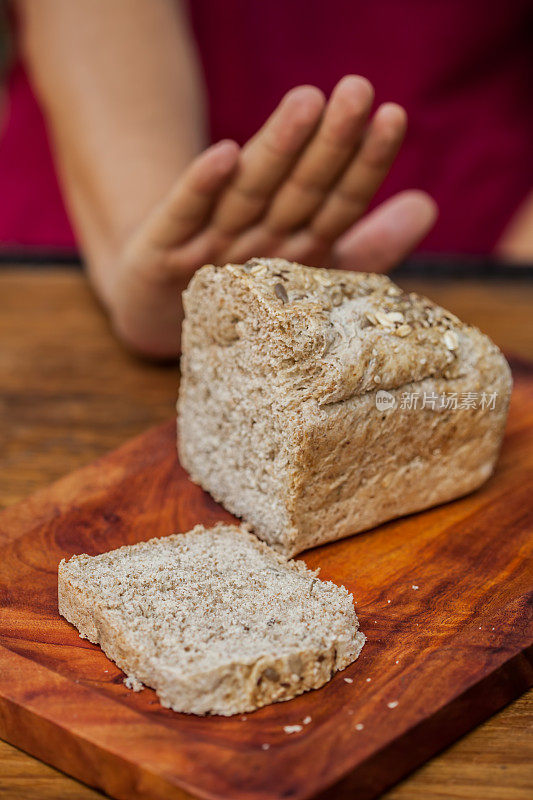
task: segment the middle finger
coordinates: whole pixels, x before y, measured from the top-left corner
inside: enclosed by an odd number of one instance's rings
[[[274,197],[266,219],[267,226],[276,232],[289,231],[304,224],[319,208],[332,185],[352,158],[361,141],[373,99],[373,88],[366,79],[358,76],[346,76],[336,86],[326,109],[323,120],[317,132],[301,156],[292,172]]]

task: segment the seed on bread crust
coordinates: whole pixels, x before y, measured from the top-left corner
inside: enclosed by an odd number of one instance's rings
[[[456,350],[459,344],[457,335],[451,330],[445,332],[443,339],[444,343],[448,350]]]
[[[288,302],[289,298],[286,290],[284,286],[280,283],[275,283],[274,290],[275,294],[284,304]]]
[[[411,333],[412,329],[410,325],[406,324],[403,325],[402,325],[395,331],[395,335],[396,335],[400,337],[405,337],[409,335]]]

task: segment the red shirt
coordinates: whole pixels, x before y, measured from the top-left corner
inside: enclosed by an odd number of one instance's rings
[[[377,102],[393,100],[405,105],[410,119],[407,140],[378,198],[382,199],[404,188],[424,188],[438,201],[441,218],[421,248],[427,251],[489,253],[503,229],[533,184],[533,105],[531,101],[533,40],[532,3],[523,0],[323,0],[190,0],[191,17],[208,88],[212,140],[228,136],[244,143],[264,121],[286,90],[300,83],[312,83],[329,93],[338,79],[346,73],[362,73],[374,83]],[[9,81],[10,112],[0,145],[0,244],[69,248],[75,241],[62,204],[40,113],[19,65],[13,71]]]

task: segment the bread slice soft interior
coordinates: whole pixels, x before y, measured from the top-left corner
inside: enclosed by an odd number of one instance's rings
[[[359,631],[352,596],[345,588],[320,579],[300,561],[288,561],[243,528],[220,524],[209,530],[197,525],[191,532],[151,540],[95,556],[77,555],[59,564],[59,612],[78,629],[81,636],[102,647],[105,653],[130,677],[130,685],[142,683],[155,689],[163,706],[185,713],[229,715],[252,711],[266,704],[290,699],[310,689],[316,689],[357,658],[366,638]]]

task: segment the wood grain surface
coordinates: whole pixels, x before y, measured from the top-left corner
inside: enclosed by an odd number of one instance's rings
[[[60,269],[51,271],[5,270],[0,274],[0,365],[3,387],[0,407],[2,458],[0,466],[0,502],[5,506],[25,496],[29,491],[104,452],[155,421],[166,418],[171,411],[176,392],[176,369],[150,366],[128,355],[114,341],[80,274]],[[502,800],[530,797],[531,789],[531,700],[525,697],[390,791],[389,798],[451,798],[496,797]],[[426,292],[466,318],[479,323],[506,349],[530,357],[533,351],[530,311],[533,292],[530,285],[489,285],[436,283],[423,287]],[[5,744],[0,747],[0,795],[7,800],[40,798],[95,797],[99,795]],[[409,289],[420,286],[411,281]]]
[[[530,500],[533,483],[533,374],[518,370],[505,442],[496,474],[483,489],[463,499],[303,554],[307,565],[353,592],[366,644],[358,661],[338,675],[323,689],[242,717],[200,719],[163,709],[150,689],[136,694],[124,687],[122,672],[57,614],[57,566],[61,558],[82,552],[93,554],[124,545],[232,517],[191,481],[176,459],[174,419],[153,429],[92,464],[4,511],[0,519],[0,730],[6,739],[121,800],[183,797],[184,791],[201,797],[234,800],[313,797],[333,785],[322,797],[374,798],[391,783],[533,685],[533,621],[530,604],[533,587],[533,510]],[[312,722],[290,736],[284,726],[296,726],[309,716]]]

